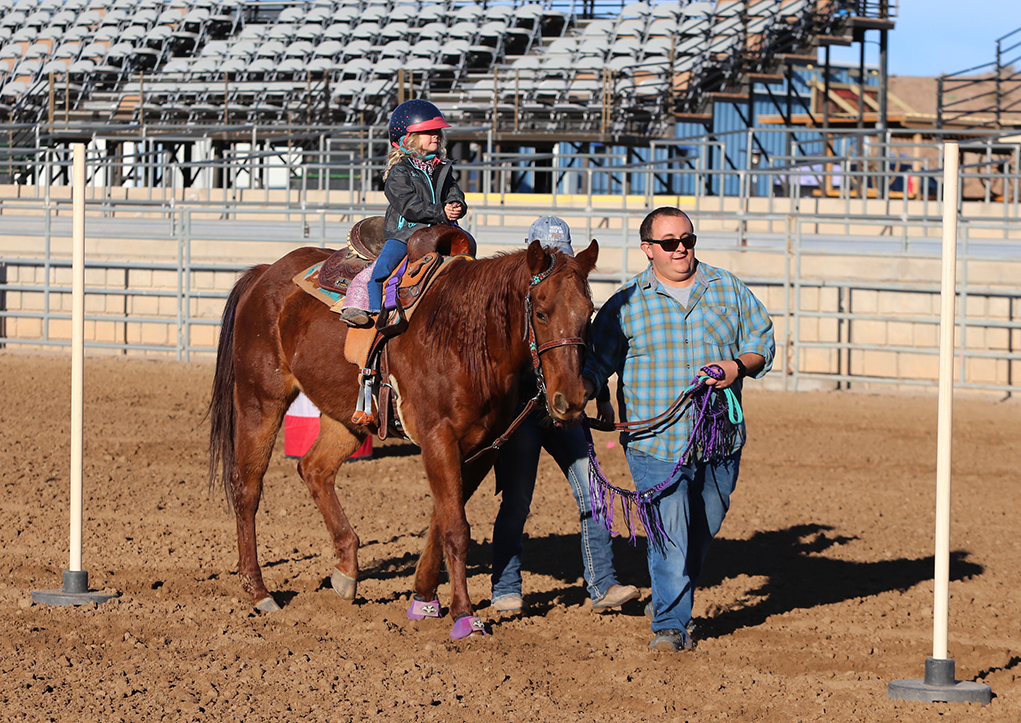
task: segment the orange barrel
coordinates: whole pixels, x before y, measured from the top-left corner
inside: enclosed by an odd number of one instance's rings
[[[372,459],[373,455],[373,438],[370,434],[365,440],[356,452],[349,457],[348,460],[361,459]]]

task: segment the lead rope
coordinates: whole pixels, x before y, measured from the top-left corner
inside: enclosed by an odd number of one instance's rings
[[[588,447],[589,465],[589,480],[593,514],[607,530],[613,530],[615,499],[621,499],[624,524],[627,528],[633,545],[637,544],[635,518],[639,520],[649,536],[650,543],[662,547],[671,540],[663,528],[656,501],[659,494],[674,482],[675,476],[682,466],[695,459],[706,462],[720,461],[730,453],[739,426],[744,419],[743,412],[735,394],[729,387],[721,390],[705,383],[710,377],[717,380],[724,379],[725,373],[715,364],[702,369],[706,374],[698,376],[680,395],[692,408],[694,416],[692,433],[679,459],[668,478],[654,487],[643,492],[621,488],[608,481],[599,465],[587,419],[583,426]],[[683,403],[677,407],[683,409]]]

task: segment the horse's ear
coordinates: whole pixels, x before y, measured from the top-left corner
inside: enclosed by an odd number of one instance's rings
[[[592,239],[589,247],[577,254],[575,258],[579,265],[582,272],[587,276],[590,274],[595,267],[598,256],[599,248],[596,240]]]
[[[527,249],[526,258],[528,267],[532,276],[542,273],[548,266],[548,253],[538,240],[533,240]]]

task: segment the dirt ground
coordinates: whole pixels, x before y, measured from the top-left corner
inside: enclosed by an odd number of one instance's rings
[[[617,614],[593,615],[582,588],[576,506],[558,469],[544,457],[526,544],[526,616],[500,620],[489,607],[488,546],[497,503],[490,478],[468,505],[473,537],[468,584],[481,616],[491,622],[490,636],[451,642],[449,618],[412,622],[404,614],[430,505],[417,449],[406,443],[377,444],[375,459],[345,463],[338,478],[339,495],[363,542],[359,600],[349,605],[328,588],[332,553],[322,520],[278,441],[259,518],[260,554],[267,582],[285,606],[278,614],[255,614],[237,581],[234,523],[220,492],[206,489],[207,427],[203,418],[213,366],[114,358],[86,359],[86,400],[84,565],[93,588],[121,593],[104,605],[69,608],[32,604],[31,592],[59,587],[68,562],[69,357],[0,353],[0,626],[0,709],[4,720],[63,721],[771,721],[1021,721],[1021,484],[1021,403],[962,397],[955,404],[950,644],[959,679],[985,681],[996,695],[989,707],[890,701],[885,688],[891,680],[922,677],[925,656],[931,655],[936,397],[748,391],[745,403],[751,435],[731,513],[712,550],[695,608],[702,631],[696,651],[672,655],[648,653],[649,627],[638,600]],[[620,578],[650,592],[643,545],[617,538],[615,550]],[[599,453],[611,480],[627,481],[621,449],[599,435]]]

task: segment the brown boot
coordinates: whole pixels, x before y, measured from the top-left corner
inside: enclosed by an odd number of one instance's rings
[[[353,307],[348,307],[341,310],[340,318],[348,325],[355,328],[366,328],[372,325],[372,319],[367,311]]]
[[[601,613],[619,607],[625,603],[637,598],[640,593],[636,587],[629,585],[625,586],[617,584],[610,587],[602,598],[597,601],[593,601],[592,608],[594,612]]]

